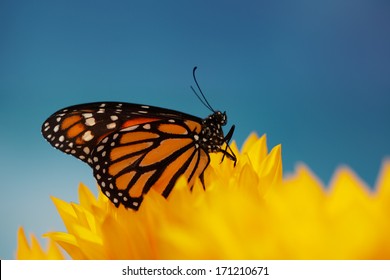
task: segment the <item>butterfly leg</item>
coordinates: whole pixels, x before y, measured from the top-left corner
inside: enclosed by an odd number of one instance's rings
[[[204,173],[202,173],[199,177],[200,180],[202,184],[203,190],[206,190],[205,186],[204,177]],[[194,186],[193,184],[190,189],[190,191],[192,191]]]
[[[202,184],[203,189],[206,190],[205,186],[204,177],[204,172],[202,172],[202,173],[199,177],[200,180]]]
[[[225,156],[226,156],[233,161],[234,161],[234,166],[236,166],[236,163],[237,159],[234,153],[230,147],[229,144],[230,141],[234,132],[235,126],[233,125],[225,137],[224,140],[226,144],[226,148],[223,150],[220,151],[223,153],[223,158],[222,156],[221,162],[223,161]]]

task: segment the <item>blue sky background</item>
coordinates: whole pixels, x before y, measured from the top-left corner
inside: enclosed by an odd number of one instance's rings
[[[236,124],[235,140],[241,145],[250,132],[255,131],[260,135],[267,133],[269,147],[282,143],[285,174],[294,170],[296,162],[305,162],[323,182],[328,183],[335,169],[344,163],[356,171],[364,181],[373,187],[382,162],[390,153],[390,2],[386,0],[272,1],[33,1],[14,1],[2,0],[0,4],[0,149],[1,160],[0,177],[0,258],[13,258],[16,247],[16,233],[18,226],[24,226],[25,230],[40,235],[51,230],[64,230],[63,225],[50,199],[51,195],[69,201],[77,201],[78,184],[81,180],[97,192],[91,170],[87,165],[52,148],[40,135],[40,126],[49,115],[60,108],[84,102],[103,101],[119,101],[154,105],[178,110],[203,117],[210,113],[195,97],[189,87],[192,83],[192,67],[198,65],[198,79],[212,106],[227,111],[230,124]]]

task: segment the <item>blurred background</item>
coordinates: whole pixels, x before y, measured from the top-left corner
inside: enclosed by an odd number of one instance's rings
[[[0,5],[0,179],[0,258],[15,258],[17,228],[22,225],[27,232],[39,236],[48,231],[62,231],[64,227],[49,196],[54,196],[67,201],[78,201],[77,191],[79,182],[84,182],[97,194],[96,185],[90,168],[85,164],[52,148],[41,136],[40,127],[44,120],[56,110],[79,103],[99,101],[119,101],[153,105],[178,110],[204,118],[210,113],[196,98],[190,89],[193,84],[192,67],[198,66],[197,78],[210,103],[217,109],[228,111],[229,125],[237,125],[234,137],[240,147],[251,131],[267,135],[269,148],[281,143],[285,175],[294,171],[294,166],[299,162],[305,163],[327,185],[335,169],[341,165],[349,165],[369,186],[374,187],[382,162],[390,153],[390,2],[385,0],[342,0],[212,1],[201,0],[193,1],[21,1],[1,0]]]

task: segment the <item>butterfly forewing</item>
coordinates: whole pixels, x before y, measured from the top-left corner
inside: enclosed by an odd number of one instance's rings
[[[102,103],[91,103],[72,106],[58,111],[48,118],[42,126],[42,134],[51,145],[64,152],[72,155],[90,164],[89,156],[91,152],[104,137],[116,131],[119,131],[124,126],[129,127],[133,125],[159,120],[161,117],[175,119],[181,118],[186,119],[195,124],[201,120],[192,116],[171,110],[150,106],[126,103],[108,102]]]

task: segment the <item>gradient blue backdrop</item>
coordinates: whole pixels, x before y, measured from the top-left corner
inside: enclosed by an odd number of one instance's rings
[[[58,109],[78,103],[109,100],[148,104],[179,110],[199,116],[205,116],[210,113],[193,95],[189,87],[192,83],[192,66],[199,65],[198,78],[210,102],[214,107],[228,112],[230,124],[236,124],[235,140],[241,145],[250,132],[255,131],[260,135],[267,133],[269,148],[281,142],[283,149],[283,161],[285,173],[293,171],[296,162],[305,162],[326,184],[339,164],[347,164],[359,174],[364,181],[373,187],[382,161],[390,152],[389,110],[390,100],[390,2],[386,0],[273,1],[70,1],[15,1],[1,0],[0,5],[0,149],[1,160],[0,177],[1,198],[0,205],[0,258],[14,258],[17,227],[22,226],[38,235],[51,230],[64,230],[63,226],[49,195],[76,202],[79,181],[84,182],[97,192],[91,170],[82,162],[53,149],[41,136],[40,127],[45,118]]]

